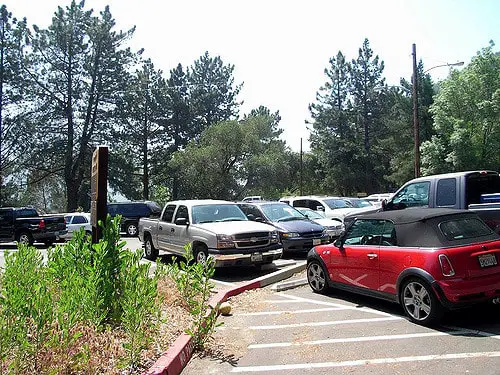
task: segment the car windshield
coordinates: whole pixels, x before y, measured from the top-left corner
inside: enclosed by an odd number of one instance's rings
[[[294,208],[286,204],[282,203],[278,203],[274,204],[267,204],[261,206],[263,212],[267,219],[272,222],[290,221],[297,220],[307,220],[307,218],[300,212]]]
[[[308,209],[298,208],[297,210],[301,212],[302,214],[307,215],[308,218],[311,219],[323,219],[326,217],[313,210]]]
[[[328,199],[324,199],[324,202],[327,204],[330,209],[345,208],[351,208],[352,206],[342,199],[334,199],[330,198]]]
[[[213,222],[240,221],[244,221],[248,220],[242,210],[235,204],[211,204],[207,205],[198,205],[192,207],[192,220],[193,224],[197,224]]]
[[[371,203],[363,199],[352,198],[346,200],[352,207],[357,208],[370,207],[372,206]]]

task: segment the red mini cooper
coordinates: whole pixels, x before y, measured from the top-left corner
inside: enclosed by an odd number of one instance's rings
[[[419,208],[396,211],[387,211],[359,216],[339,239],[332,244],[317,246],[310,250],[307,259],[307,276],[309,284],[314,292],[325,293],[329,287],[341,289],[400,303],[410,320],[418,324],[427,325],[437,322],[446,309],[454,309],[468,306],[473,303],[491,300],[495,303],[500,303],[500,236],[494,232],[474,213],[463,210]]]

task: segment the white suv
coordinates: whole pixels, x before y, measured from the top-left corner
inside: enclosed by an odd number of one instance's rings
[[[322,211],[327,218],[343,222],[346,215],[357,210],[354,208],[341,197],[325,196],[298,196],[296,197],[285,197],[280,199],[281,202],[285,202],[294,207],[302,207],[309,208],[315,211]]]

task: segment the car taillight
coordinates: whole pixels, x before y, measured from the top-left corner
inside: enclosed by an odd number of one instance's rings
[[[455,272],[451,263],[451,262],[448,257],[444,254],[440,254],[438,258],[439,260],[443,276],[454,276]]]
[[[38,228],[39,226],[39,229],[45,229],[46,227],[44,220],[42,220],[44,219],[40,220],[39,224]]]

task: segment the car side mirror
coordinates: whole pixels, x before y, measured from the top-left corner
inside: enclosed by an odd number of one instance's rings
[[[187,225],[185,226],[189,225],[189,222],[187,218],[178,218],[175,220],[175,224],[178,225]]]
[[[341,250],[343,250],[343,243],[344,245],[343,238],[342,239],[343,232],[342,235],[334,241],[334,246],[340,249]]]
[[[324,207],[322,206],[316,206],[316,210],[319,211],[324,211]]]
[[[256,218],[254,214],[249,213],[249,214],[246,215],[248,219],[252,221],[256,221]]]

